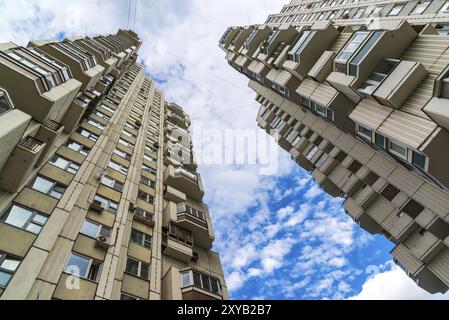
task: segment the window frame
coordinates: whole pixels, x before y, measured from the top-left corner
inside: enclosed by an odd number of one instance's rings
[[[47,222],[49,218],[49,216],[36,210],[27,207],[16,203],[12,203],[7,209],[0,214],[0,221],[3,223],[33,234],[38,236],[42,230]],[[23,225],[21,226],[7,222],[6,220],[10,217],[13,207],[17,207],[20,209],[28,211],[30,214]],[[30,225],[34,225],[40,228],[39,232],[36,233],[32,231],[27,229]],[[45,219],[44,223],[39,221],[34,221],[37,215]],[[8,216],[5,218],[6,214]]]
[[[51,179],[41,175],[37,175],[32,181],[29,186],[30,186],[30,188],[36,191],[56,199],[59,200],[61,199],[67,189],[67,187],[62,184]],[[36,189],[33,186],[39,178],[48,182],[52,183],[52,185],[47,192],[41,191],[43,190]],[[64,190],[63,192],[55,191],[56,188],[63,188]],[[60,196],[55,196],[51,194],[54,192],[57,194],[60,194]]]

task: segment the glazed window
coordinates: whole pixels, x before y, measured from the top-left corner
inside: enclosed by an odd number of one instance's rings
[[[141,246],[151,249],[152,243],[152,238],[151,236],[144,233],[135,229],[132,229],[131,234],[131,242],[132,242]]]
[[[10,100],[7,95],[6,92],[0,89],[0,115],[9,111],[13,109],[13,107]]]
[[[21,261],[5,253],[1,252],[0,253],[0,288],[6,288],[6,287],[19,266]]]
[[[65,272],[81,278],[87,279],[93,281],[98,281],[101,269],[101,262],[95,260],[72,252],[68,260],[65,268]]]
[[[128,172],[128,168],[125,167],[111,160],[109,163],[108,167],[109,167],[115,170],[124,174],[127,174]]]
[[[83,224],[80,232],[81,234],[91,238],[96,239],[100,236],[105,236],[103,237],[109,238],[111,233],[111,229],[100,224],[87,219],[86,219]]]
[[[426,10],[429,5],[430,5],[431,1],[420,1],[415,7],[411,14],[417,14],[415,15],[421,14]]]
[[[16,227],[30,232],[36,234],[36,235],[40,233],[48,218],[47,216],[41,213],[36,211],[17,204],[13,204],[12,206],[1,215],[0,220],[5,223]]]
[[[63,170],[73,174],[76,174],[80,168],[80,166],[72,161],[66,159],[58,155],[56,155],[48,162],[51,164]]]
[[[90,150],[86,147],[72,140],[69,140],[66,144],[65,146],[70,149],[81,154],[85,156],[87,156]]]
[[[103,175],[100,180],[102,184],[111,188],[117,191],[122,192],[123,190],[123,183],[122,183],[111,177],[106,175]]]
[[[37,176],[34,180],[30,186],[31,186],[31,188],[35,190],[48,195],[54,198],[59,199],[61,198],[66,189],[66,187],[58,183],[47,178],[45,178],[41,176]]]
[[[150,264],[128,257],[127,260],[126,267],[125,271],[131,274],[144,279],[149,279],[149,272]]]
[[[347,71],[347,66],[346,64],[351,57],[354,53],[359,47],[367,38],[369,36],[369,32],[363,31],[359,31],[354,34],[351,39],[337,57],[335,61],[335,67],[336,71],[346,73]]]
[[[405,3],[400,3],[402,4],[396,4],[391,10],[388,14],[388,16],[398,16],[399,14],[405,6]]]

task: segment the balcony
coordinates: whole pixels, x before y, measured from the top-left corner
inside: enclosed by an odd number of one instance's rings
[[[193,255],[193,237],[191,232],[175,225],[170,223],[167,227],[163,228],[163,238],[162,243],[163,253],[168,256],[181,261],[188,262],[192,261]]]
[[[176,168],[172,166],[168,166],[164,173],[164,184],[172,187],[184,193],[188,197],[196,201],[201,202],[204,195],[204,191],[201,179],[198,174],[187,170],[180,167]]]
[[[40,126],[35,136],[37,140],[42,142],[46,145],[41,155],[36,164],[38,166],[43,163],[46,159],[46,157],[57,138],[63,131],[64,127],[58,123],[50,120],[47,120],[44,124]]]
[[[166,109],[176,114],[181,117],[185,117],[183,116],[185,115],[183,110],[180,106],[175,103],[169,103],[166,105]]]
[[[182,116],[182,117],[177,114],[169,112],[166,117],[166,121],[167,120],[174,124],[174,125],[183,129],[187,129],[189,126],[184,116]]]
[[[417,34],[408,22],[404,21],[397,25],[391,25],[386,22],[381,22],[376,30],[358,31],[354,33],[348,42],[339,53],[336,58],[334,64],[334,71],[327,77],[327,81],[340,92],[344,94],[355,103],[359,102],[364,91],[369,90],[373,86],[368,86],[366,83],[370,78],[382,62],[394,59],[398,59],[416,38]],[[362,88],[362,93],[359,93],[359,88]],[[398,75],[402,72],[398,69]],[[384,94],[388,92],[386,88]],[[381,70],[386,68],[381,67]]]
[[[134,220],[138,221],[151,227],[154,227],[155,223],[153,214],[150,213],[140,208],[136,208],[133,210],[134,216]]]
[[[241,49],[244,43],[254,30],[255,28],[252,26],[246,26],[248,27],[241,28],[235,35],[232,39],[231,41],[231,45],[229,47],[229,51],[236,53],[238,53]]]
[[[334,197],[339,197],[343,194],[340,188],[332,181],[319,170],[315,169],[312,173],[312,176],[318,185],[327,193]]]
[[[256,52],[258,60],[264,62],[268,65],[272,65],[282,53],[287,51],[286,47],[291,48],[287,44],[292,43],[298,35],[298,32],[296,28],[290,25],[287,27],[280,26],[278,30],[274,30],[266,40],[261,43],[258,53]]]
[[[169,202],[164,211],[164,222],[168,223],[171,222],[191,232],[193,236],[193,241],[196,246],[210,250],[214,241],[214,237],[208,226],[206,210],[198,210],[185,203],[179,203]],[[201,204],[204,208],[205,205]]]
[[[240,30],[240,28],[238,27],[229,27],[225,32],[219,42],[219,44],[220,48],[226,52],[231,44],[232,39],[237,35]]]
[[[74,43],[69,41],[61,42],[51,40],[49,41],[42,41],[30,42],[30,46],[35,47],[64,63],[69,67],[73,75],[73,77],[82,83],[81,91],[88,89],[93,88],[105,71],[105,68],[96,62],[95,56],[85,50]]]
[[[13,151],[6,163],[0,176],[0,188],[6,191],[13,193],[17,192],[27,177],[29,173],[34,167],[46,145],[43,143],[31,137],[27,137],[18,144]]]
[[[379,197],[379,193],[377,193],[374,189],[367,185],[366,186],[362,188],[355,193],[352,198],[354,199],[359,206],[365,210]]]
[[[0,144],[2,147],[2,151],[0,155],[0,171],[2,170],[14,148],[22,137],[31,120],[31,117],[21,111],[14,108],[6,92],[0,89],[0,126],[1,130],[0,137]]]
[[[303,80],[315,64],[325,50],[337,39],[339,32],[330,24],[324,24],[319,22],[314,24],[310,30],[303,31],[290,46],[290,50],[286,61],[284,62],[283,67],[299,80]]]
[[[234,63],[240,68],[246,69],[253,59],[258,55],[258,51],[260,44],[272,34],[276,34],[276,31],[267,26],[261,26],[254,29],[248,36],[244,42],[242,48],[237,52],[240,53],[235,60]]]
[[[18,47],[5,53],[0,51],[0,72],[2,76],[0,79],[0,86],[6,90],[16,105],[16,108],[28,114],[36,121],[41,123],[48,119],[59,122],[62,118],[70,103],[69,101],[73,100],[81,87],[81,83],[71,77],[67,70],[67,67],[60,65],[45,56],[45,60],[38,60],[37,56],[41,55],[29,49]],[[35,70],[45,70],[39,72]]]
[[[83,117],[89,106],[89,103],[80,99],[81,98],[77,98],[72,101],[69,108],[64,116],[61,123],[64,127],[64,132],[68,134],[72,133],[76,128],[80,122]]]

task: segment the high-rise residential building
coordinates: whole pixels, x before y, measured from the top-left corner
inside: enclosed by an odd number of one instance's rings
[[[228,28],[220,41],[220,46],[226,53],[226,58],[231,66],[251,79],[249,85],[257,94],[257,100],[261,105],[257,118],[259,126],[277,138],[280,146],[287,151],[298,164],[310,173],[319,185],[331,196],[344,198],[345,211],[363,228],[373,234],[382,234],[396,245],[392,253],[395,260],[419,286],[432,293],[448,291],[449,285],[449,31],[449,1],[377,1],[331,0],[305,1],[293,0],[278,14],[272,14],[264,24]]]
[[[73,38],[64,40],[32,41],[25,47],[10,43],[0,44],[0,299],[120,300],[199,299],[227,299],[228,295],[219,255],[211,250],[215,238],[207,205],[202,202],[204,192],[201,178],[198,173],[189,132],[190,118],[176,103],[166,103],[163,93],[155,87],[155,82],[145,76],[143,66],[137,62],[137,53],[142,43],[137,34],[128,30],[120,30],[115,35]]]

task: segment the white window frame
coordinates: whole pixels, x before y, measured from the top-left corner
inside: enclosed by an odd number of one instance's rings
[[[389,139],[388,142],[388,151],[394,155],[395,155],[404,160],[408,161],[408,147],[400,143],[393,141]],[[392,149],[391,146],[393,144],[398,146],[401,148],[405,149],[405,155],[398,152]]]

